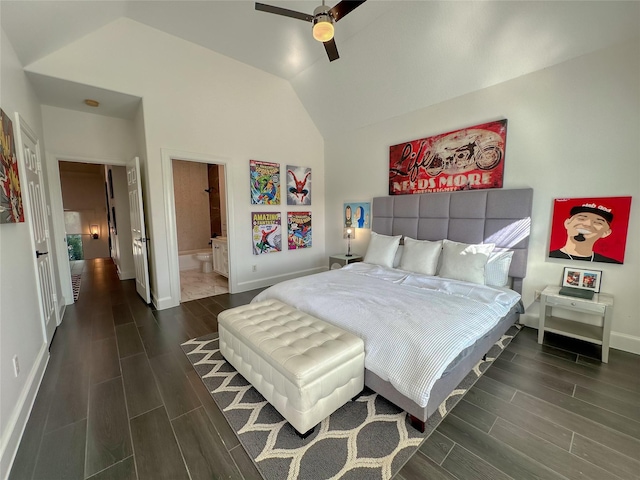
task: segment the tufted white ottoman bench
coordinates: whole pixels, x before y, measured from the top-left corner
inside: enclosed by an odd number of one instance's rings
[[[251,383],[300,434],[305,434],[362,390],[364,385],[364,345],[361,338],[276,300],[267,300],[223,311],[218,316],[221,353],[229,363]]]

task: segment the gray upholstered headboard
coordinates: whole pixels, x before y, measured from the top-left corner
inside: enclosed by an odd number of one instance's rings
[[[513,280],[513,289],[522,293],[522,280],[526,274],[532,205],[533,189],[522,189],[504,190],[498,189],[376,197],[373,201],[372,228],[374,232],[386,235],[405,235],[415,239],[434,241],[444,239],[467,243],[496,243],[496,250],[513,250],[514,254],[509,273]]]

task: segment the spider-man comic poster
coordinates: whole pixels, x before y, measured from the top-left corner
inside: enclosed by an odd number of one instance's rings
[[[253,255],[259,255],[274,252],[278,252],[282,250],[281,212],[252,212],[252,235]]]
[[[311,193],[312,181],[311,168],[294,166],[287,165],[286,183],[287,193],[287,205],[311,205]]]
[[[311,212],[287,212],[288,236],[288,249],[291,250],[306,248],[310,248],[312,244]]]
[[[280,205],[280,165],[277,163],[266,162],[254,160],[250,160],[250,177],[251,199],[251,204],[270,205]]]
[[[503,178],[507,123],[505,119],[399,144],[390,147],[389,195],[413,194],[494,188],[502,188]]]

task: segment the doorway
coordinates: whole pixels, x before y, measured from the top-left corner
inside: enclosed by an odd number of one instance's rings
[[[228,259],[225,166],[221,164],[208,163],[178,159],[172,159],[173,194],[174,192],[180,286],[180,303],[229,292],[228,280],[229,274]]]
[[[164,179],[165,207],[165,220],[167,247],[169,255],[169,265],[170,297],[159,300],[165,308],[180,305],[180,271],[178,249],[178,229],[176,219],[176,204],[173,173],[173,160],[181,160],[192,162],[223,166],[220,170],[220,178],[222,183],[223,193],[221,190],[220,198],[224,205],[225,214],[221,215],[221,222],[226,220],[226,239],[218,237],[218,241],[223,241],[227,251],[223,252],[212,245],[212,253],[217,252],[227,262],[226,269],[228,273],[227,281],[229,293],[234,293],[237,288],[235,281],[234,259],[235,252],[233,241],[235,237],[234,232],[234,211],[229,188],[233,185],[231,163],[229,158],[216,155],[161,148],[162,162],[162,172]]]
[[[113,258],[120,280],[134,278],[135,272],[132,255],[126,170],[124,166],[72,161],[58,160],[67,253],[70,269],[73,298],[77,301],[84,271],[85,261],[102,258]]]
[[[79,291],[85,259],[109,258],[110,252],[107,230],[108,232],[107,206],[105,200],[105,165],[75,162],[61,161],[58,164],[59,170],[67,248],[74,302],[78,299]]]

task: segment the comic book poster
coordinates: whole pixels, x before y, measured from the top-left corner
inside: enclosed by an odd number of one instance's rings
[[[294,166],[287,165],[286,183],[287,191],[287,205],[311,205],[311,189],[312,183],[311,168]]]
[[[310,248],[312,244],[311,212],[287,212],[288,236],[288,249],[291,250],[306,248]]]
[[[0,223],[17,223],[25,221],[18,167],[12,122],[2,109],[0,111],[0,219]]]
[[[344,203],[344,227],[363,228],[370,229],[371,227],[370,203],[354,202]]]
[[[274,163],[250,160],[250,175],[251,203],[259,205],[280,205],[280,164]]]
[[[631,203],[631,196],[618,197],[563,198],[554,200],[553,213],[548,257],[569,260],[623,264],[624,260]]]
[[[252,224],[253,228],[252,233],[253,255],[258,255],[268,253],[281,251],[282,247],[281,212],[252,212]]]
[[[503,176],[506,141],[507,120],[504,119],[404,143],[390,147],[389,195],[413,194],[494,188],[501,188],[503,184]]]

